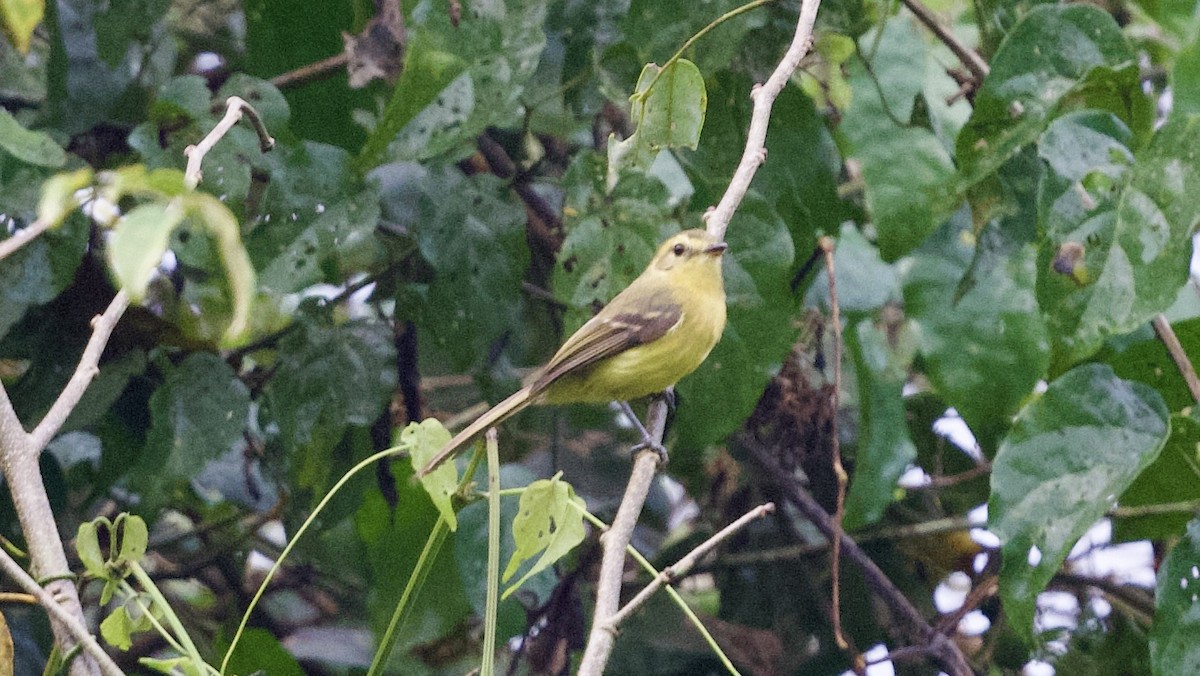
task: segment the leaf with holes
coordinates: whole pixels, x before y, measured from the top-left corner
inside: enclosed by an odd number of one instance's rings
[[[623,141],[608,143],[608,172],[610,185],[615,185],[621,169],[643,170],[649,167],[660,150],[666,148],[697,148],[707,108],[707,96],[703,78],[696,66],[685,59],[681,59],[662,68],[652,63],[645,65],[639,77],[635,92],[630,98],[631,108],[630,116],[636,127],[635,132]]]
[[[503,574],[503,581],[507,582],[521,567],[524,562],[541,553],[534,565],[525,572],[523,576],[504,591],[502,598],[506,598],[526,581],[561,558],[584,539],[585,531],[582,514],[586,511],[586,505],[582,499],[576,496],[573,488],[561,478],[561,473],[551,479],[532,482],[521,496],[518,513],[512,527],[516,548]]]
[[[451,438],[450,434],[438,420],[430,418],[418,423],[411,423],[400,432],[398,445],[408,450],[415,471],[426,465]],[[451,531],[457,530],[457,520],[452,499],[457,490],[458,474],[456,466],[452,459],[443,463],[435,470],[420,478],[420,482]]]
[[[1160,395],[1145,385],[1118,379],[1107,365],[1089,364],[1075,368],[1052,382],[1046,391],[1019,413],[1012,428],[1000,445],[993,464],[991,495],[989,501],[989,527],[1002,541],[1001,596],[1013,627],[1027,641],[1031,640],[1037,596],[1056,573],[1076,540],[1116,503],[1117,498],[1159,454],[1169,434],[1168,413]]]

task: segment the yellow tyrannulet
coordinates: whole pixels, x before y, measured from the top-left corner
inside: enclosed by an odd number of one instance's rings
[[[644,272],[569,338],[548,363],[532,375],[526,385],[458,433],[417,474],[424,477],[476,436],[532,404],[598,403],[631,400],[664,391],[702,364],[723,333],[726,317],[725,299],[720,258],[728,246],[699,228],[677,233],[662,244]]]

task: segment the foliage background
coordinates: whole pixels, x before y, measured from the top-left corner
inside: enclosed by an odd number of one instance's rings
[[[89,207],[0,262],[0,365],[3,384],[27,427],[39,420],[74,369],[94,316],[109,302],[127,256],[159,267],[141,303],[127,311],[104,355],[99,376],[41,462],[62,534],[97,514],[133,510],[151,523],[151,568],[209,656],[219,656],[268,557],[350,465],[390,445],[394,428],[428,416],[453,418],[515,390],[522,375],[640,270],[663,235],[695,224],[722,193],[744,145],[752,86],[773,68],[793,33],[799,3],[779,0],[727,20],[685,53],[703,74],[709,104],[699,147],[673,150],[609,183],[605,141],[633,133],[627,103],[644,63],[661,62],[735,2],[519,0],[458,2],[403,2],[403,72],[352,90],[345,74],[277,79],[341,51],[340,31],[360,32],[377,12],[372,2],[69,0],[44,5],[45,21],[24,27],[15,18],[37,0],[2,0],[8,37],[0,43],[0,215],[6,237],[34,221],[44,182],[69,169],[184,168],[184,151],[217,123],[225,98],[237,94],[254,104],[279,145],[263,155],[250,128],[238,126],[206,158],[201,186],[234,214],[255,282],[234,275],[209,222],[193,214],[154,245]],[[991,70],[982,82],[904,6],[867,0],[826,0],[812,54],[775,104],[766,161],[728,232],[729,329],[705,366],[680,384],[667,475],[656,486],[634,543],[664,566],[752,506],[800,484],[832,512],[836,491],[828,460],[836,438],[851,472],[844,525],[924,616],[955,639],[980,671],[1016,672],[1034,658],[1067,673],[1187,673],[1200,657],[1192,583],[1200,549],[1198,436],[1193,394],[1149,324],[1161,313],[1190,355],[1200,350],[1200,304],[1188,272],[1200,185],[1196,3],[937,2],[931,9]],[[234,672],[348,673],[365,665],[436,516],[399,461],[341,492],[258,615]],[[812,526],[790,507],[744,531],[683,585],[688,598],[745,673],[842,673],[852,662],[831,638],[828,552]],[[518,486],[560,469],[596,514],[611,515],[625,479],[631,437],[604,407],[530,411],[504,427],[504,485]],[[482,504],[470,504],[430,576],[391,665],[395,673],[459,673],[476,664],[486,521]],[[504,651],[518,673],[561,673],[587,634],[596,536],[501,606],[501,639],[528,636]],[[671,605],[647,607],[623,633],[610,668],[615,673],[708,673],[719,665]],[[841,614],[856,650],[903,648],[914,638],[852,565],[843,565]],[[1158,570],[1158,587],[1104,570],[1073,546],[1100,519],[1111,525],[1111,542]],[[833,237],[846,355],[839,408],[834,411],[829,287],[813,257],[819,236]],[[38,668],[50,641],[39,611],[4,606],[24,674]],[[932,597],[950,572],[952,585],[969,589],[970,626]],[[942,432],[949,408],[978,443],[964,452]],[[253,299],[248,331],[228,337],[239,294]],[[0,534],[20,545],[22,533],[8,502],[0,503]],[[164,649],[149,633],[119,657],[126,663]],[[896,659],[897,671],[929,669],[920,651]],[[127,194],[116,206],[127,215],[146,198]]]

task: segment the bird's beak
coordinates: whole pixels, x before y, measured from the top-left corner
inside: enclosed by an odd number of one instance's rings
[[[706,253],[715,256],[720,256],[727,250],[728,244],[724,242],[718,242],[708,246],[704,251]]]

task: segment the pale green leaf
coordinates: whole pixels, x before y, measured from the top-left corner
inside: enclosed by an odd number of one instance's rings
[[[419,470],[440,451],[451,438],[450,434],[438,420],[430,418],[418,423],[411,423],[400,432],[399,445],[408,450],[414,469]],[[438,468],[420,478],[421,484],[427,492],[437,509],[452,531],[457,530],[457,518],[453,504],[453,497],[458,489],[458,472],[455,463],[451,460],[441,464]]]
[[[504,571],[503,579],[506,583],[521,567],[523,563],[542,553],[536,562],[525,572],[523,576],[504,591],[502,598],[506,598],[530,578],[559,560],[584,539],[585,531],[582,514],[587,509],[584,501],[576,495],[572,487],[557,475],[553,479],[536,481],[528,486],[521,497],[518,514],[512,527],[516,548]]]

